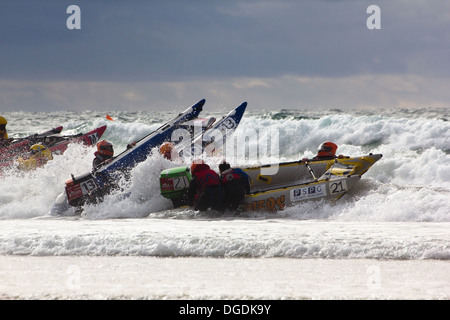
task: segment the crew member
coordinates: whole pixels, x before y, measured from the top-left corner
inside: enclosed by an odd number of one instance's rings
[[[160,147],[159,152],[163,155],[165,159],[172,160],[176,157],[176,155],[174,151],[175,145],[171,142],[164,142]]]
[[[319,146],[317,155],[311,159],[305,158],[302,159],[303,162],[307,162],[311,160],[332,160],[337,158],[341,159],[345,157],[342,155],[336,156],[336,152],[338,147],[335,143],[327,141],[325,142],[324,142]]]
[[[326,160],[335,159],[336,157],[336,152],[338,147],[335,143],[327,141],[328,142],[324,142],[319,146],[317,155],[312,159],[314,160]]]
[[[23,159],[25,158],[20,157],[16,160],[20,163],[18,167],[20,170],[32,170],[45,165],[48,161],[53,159],[51,151],[48,148],[41,144],[35,144],[30,147],[31,156],[27,159]]]
[[[101,165],[107,162],[111,161],[114,155],[114,151],[112,143],[106,140],[103,140],[97,143],[97,151],[94,153],[95,157],[93,161],[93,168],[94,170],[98,168]]]
[[[244,198],[246,194],[250,194],[250,183],[251,179],[245,172],[238,168],[231,168],[229,163],[224,162],[219,165],[220,174],[224,195],[223,207],[226,209],[236,210]]]
[[[191,171],[193,178],[190,183],[188,193],[188,205],[194,206],[194,210],[205,211],[209,208],[216,210],[220,210],[222,205],[222,190],[219,176],[214,170],[210,169],[210,166],[206,164],[201,160],[194,160],[191,166]]]
[[[0,116],[0,147],[6,146],[9,145],[10,141],[6,129],[7,121],[4,117]]]

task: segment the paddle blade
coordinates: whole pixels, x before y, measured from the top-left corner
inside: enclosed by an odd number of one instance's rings
[[[107,114],[106,116],[106,120],[107,119],[111,121],[114,121],[114,119]]]

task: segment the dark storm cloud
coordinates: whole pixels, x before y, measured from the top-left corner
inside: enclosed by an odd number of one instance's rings
[[[446,0],[425,1],[417,0],[340,0],[335,1],[279,0],[230,0],[226,1],[184,0],[153,1],[85,0],[64,1],[56,0],[1,0],[0,5],[0,110],[42,110],[115,108],[128,110],[191,103],[205,97],[210,103],[233,105],[247,99],[254,108],[272,108],[323,107],[340,108],[364,106],[448,106],[450,78],[450,2]],[[66,8],[74,3],[81,8],[81,30],[68,30]],[[365,24],[370,15],[365,11],[373,3],[381,8],[381,30],[369,30]]]
[[[408,69],[408,59],[417,59],[417,68],[432,70],[441,73],[449,73],[437,61],[448,60],[449,44],[444,42],[449,25],[448,19],[436,20],[437,9],[414,13],[414,5],[407,2],[378,2],[382,8],[382,30],[370,31],[366,28],[366,8],[372,3],[363,1],[128,1],[2,1],[0,16],[1,43],[0,48],[0,77],[5,79],[120,81],[170,80],[197,77],[256,76],[260,77],[293,74],[305,76],[343,76],[364,73],[405,73]],[[66,29],[67,7],[76,3],[81,9],[81,30]]]

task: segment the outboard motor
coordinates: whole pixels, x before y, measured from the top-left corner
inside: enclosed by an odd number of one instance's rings
[[[162,171],[160,175],[160,185],[161,195],[166,198],[171,200],[175,208],[182,206],[187,205],[187,195],[189,187],[190,181],[192,180],[192,176],[189,167],[183,166],[184,167],[179,167],[167,169]]]
[[[72,174],[72,179],[67,180],[65,188],[68,202],[71,206],[79,207],[83,205],[98,196],[99,188],[98,184],[96,180],[91,173],[89,173],[75,178]]]

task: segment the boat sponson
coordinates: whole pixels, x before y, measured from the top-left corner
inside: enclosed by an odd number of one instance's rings
[[[247,195],[243,201],[243,210],[248,211],[260,211],[264,210],[269,211],[277,211],[282,210],[286,207],[291,206],[303,201],[319,200],[323,199],[328,200],[337,200],[354,187],[361,177],[360,175],[353,175],[340,177],[330,180],[324,180],[295,185],[287,187],[274,189],[266,191],[257,192]]]
[[[251,193],[277,189],[311,182],[313,178],[304,161],[295,161],[259,166],[246,167],[240,168],[249,175],[252,180],[252,184]],[[341,164],[349,169],[352,175],[362,175],[375,163],[383,156],[380,154],[369,154],[364,156],[352,157],[345,157],[340,159],[324,160],[312,160],[308,162],[309,166],[317,178],[321,176],[336,163]]]

